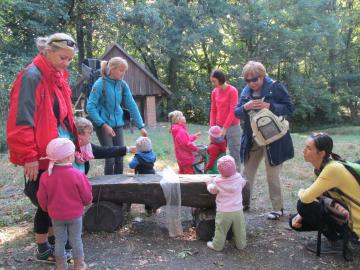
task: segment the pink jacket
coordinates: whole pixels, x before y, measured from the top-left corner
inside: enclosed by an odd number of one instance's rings
[[[63,166],[59,166],[55,165],[51,175],[49,176],[47,171],[42,174],[40,180],[40,185],[37,194],[38,201],[40,206],[43,210],[48,212],[51,218],[57,220],[71,220],[79,217],[83,215],[84,206],[90,204],[92,201],[92,188],[85,174],[69,165]]]
[[[197,147],[192,143],[198,138],[194,135],[189,135],[187,128],[185,124],[173,124],[171,127],[170,131],[173,137],[175,154],[178,164],[182,166],[185,165],[192,165],[195,160],[195,158],[193,152],[197,152]]]
[[[238,172],[234,175],[229,177],[224,177],[220,176],[215,179],[212,183],[208,184],[207,188],[209,192],[213,194],[217,194],[216,199],[217,212],[233,212],[238,211],[243,209],[242,200],[243,202],[242,194],[242,190],[246,183],[246,181]]]

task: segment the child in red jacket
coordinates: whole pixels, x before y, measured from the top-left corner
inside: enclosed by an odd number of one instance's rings
[[[65,244],[68,238],[73,249],[74,265],[75,269],[85,269],[84,254],[81,236],[82,228],[82,217],[84,206],[92,203],[92,188],[85,174],[77,169],[73,168],[72,164],[74,161],[75,146],[70,140],[63,138],[57,138],[50,141],[46,149],[47,156],[44,158],[50,160],[48,170],[41,175],[39,189],[37,193],[38,202],[41,208],[48,213],[52,221],[56,240],[55,245],[55,253],[56,269],[67,269],[67,259],[65,255]]]
[[[209,130],[210,145],[209,145],[207,149],[208,157],[208,161],[204,169],[205,173],[211,173],[218,174],[218,172],[216,164],[217,159],[223,154],[226,154],[226,141],[223,136],[222,138],[221,131],[222,133],[222,128],[218,126],[212,126]]]
[[[178,111],[172,111],[168,116],[171,123],[170,131],[173,137],[175,155],[178,163],[179,169],[179,174],[194,174],[194,169],[193,171],[192,165],[195,160],[195,157],[193,153],[198,151],[198,149],[194,143],[193,143],[197,138],[201,136],[201,132],[198,132],[192,135],[188,134],[186,123],[186,119],[182,112]]]

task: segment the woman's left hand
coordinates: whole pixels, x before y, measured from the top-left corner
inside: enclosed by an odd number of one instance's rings
[[[221,134],[220,132],[221,137],[225,138],[227,132],[227,128],[222,128]]]
[[[202,134],[202,132],[200,131],[196,133],[193,135],[197,138],[196,139],[200,137]]]
[[[260,110],[265,108],[268,109],[270,108],[270,103],[265,102],[261,100],[255,100],[254,104],[254,108],[252,109],[255,109]]]
[[[141,127],[140,132],[143,137],[148,137],[148,134],[146,130],[144,129],[146,128],[142,128]]]
[[[296,229],[298,229],[302,227],[302,216],[301,218],[300,214],[297,214],[292,220],[292,227]]]

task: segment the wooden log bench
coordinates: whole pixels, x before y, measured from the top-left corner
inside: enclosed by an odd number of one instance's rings
[[[87,210],[84,217],[84,226],[86,230],[91,232],[102,231],[115,231],[123,222],[123,203],[129,203],[146,204],[155,209],[167,204],[160,183],[162,177],[159,175],[152,175],[111,175],[94,177],[89,179],[92,185],[93,203]],[[206,188],[206,181],[212,176],[208,175],[179,175],[181,194],[181,205],[194,208],[193,214],[194,220],[197,230],[197,234],[200,239],[207,240],[213,235],[214,229],[215,207],[215,196],[210,194]]]

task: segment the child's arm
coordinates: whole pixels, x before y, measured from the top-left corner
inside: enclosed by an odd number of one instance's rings
[[[189,135],[189,138],[191,142],[192,142],[198,139],[202,134],[202,132],[200,131],[192,135]]]
[[[218,192],[218,187],[217,189],[216,184],[212,179],[206,183],[207,185],[207,190],[212,194],[217,194]]]
[[[134,158],[130,161],[129,166],[131,169],[135,169],[139,164],[139,163],[138,159],[134,156]]]
[[[92,149],[93,153],[95,159],[104,159],[109,158],[122,156],[126,155],[127,151],[128,150],[126,146],[101,146],[93,144],[91,144]],[[131,153],[133,148],[133,146],[130,146],[129,149]]]
[[[38,202],[40,206],[43,211],[47,212],[47,206],[48,202],[46,190],[46,187],[44,183],[43,177],[45,173],[41,176],[40,181],[40,183],[39,188],[37,192],[37,196]]]
[[[182,145],[184,149],[185,148],[189,150],[189,151],[196,152],[198,150],[196,146],[194,145],[190,139],[188,134],[186,133],[180,133],[176,136],[176,140],[180,143],[178,144]]]
[[[78,191],[80,195],[80,197],[84,206],[88,205],[92,202],[93,198],[92,193],[92,187],[87,177],[81,172],[79,172],[80,181],[78,183]]]

